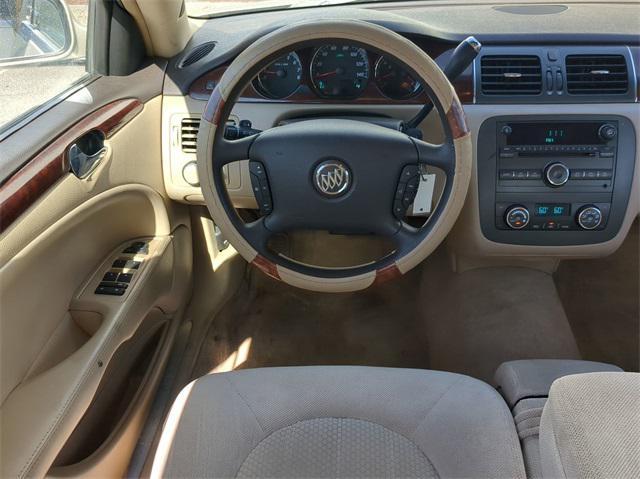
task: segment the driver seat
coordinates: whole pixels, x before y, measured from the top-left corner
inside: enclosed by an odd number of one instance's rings
[[[265,477],[350,478],[363,477],[410,478],[465,477],[488,478],[525,478],[523,458],[511,413],[501,396],[487,384],[466,376],[450,373],[411,369],[335,366],[265,368],[207,375],[192,382],[179,394],[167,418],[153,464],[151,477]]]

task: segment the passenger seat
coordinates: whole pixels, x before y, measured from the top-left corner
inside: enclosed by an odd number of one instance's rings
[[[528,479],[567,477],[581,477],[579,476],[566,476],[548,475],[544,473],[543,464],[547,460],[540,455],[540,424],[543,414],[543,410],[550,409],[547,405],[549,395],[555,381],[566,376],[579,377],[585,373],[612,373],[619,374],[623,371],[614,365],[589,361],[544,359],[526,359],[528,360],[509,361],[500,365],[495,374],[495,382],[500,392],[511,409],[522,448],[527,475]]]

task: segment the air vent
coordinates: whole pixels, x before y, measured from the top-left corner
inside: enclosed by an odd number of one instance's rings
[[[181,122],[180,137],[181,148],[184,153],[196,153],[197,138],[200,121],[200,118],[183,118]]]
[[[182,152],[187,153],[197,153],[197,138],[200,122],[200,118],[192,117],[186,117],[181,120],[180,137],[180,144]],[[229,118],[226,124],[234,126],[238,124],[235,119]]]
[[[213,51],[216,44],[215,42],[209,42],[198,46],[191,50],[181,61],[178,68],[184,68],[189,66],[195,63],[203,58]]]
[[[541,67],[540,58],[534,55],[523,56],[498,55],[494,56],[483,56],[481,60],[481,86],[483,95],[537,95],[541,93],[542,89]]]
[[[621,55],[568,55],[566,59],[567,87],[569,93],[577,95],[609,95],[624,94],[628,92],[629,84],[627,66],[625,57]]]

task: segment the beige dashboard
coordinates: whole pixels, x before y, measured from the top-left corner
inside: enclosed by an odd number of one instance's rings
[[[566,104],[548,105],[506,104],[502,105],[466,104],[464,108],[474,143],[474,170],[468,196],[463,210],[447,240],[456,269],[461,270],[484,265],[487,261],[529,265],[553,272],[558,260],[565,258],[605,256],[615,251],[623,241],[640,210],[640,171],[635,168],[629,202],[622,226],[616,236],[609,241],[575,246],[538,246],[505,244],[487,240],[481,229],[479,215],[478,169],[484,167],[478,163],[477,154],[478,133],[481,125],[488,118],[503,115],[541,115],[550,114],[577,115],[602,114],[603,104]],[[203,197],[191,167],[196,160],[195,149],[189,152],[188,137],[186,150],[182,131],[183,123],[198,119],[204,110],[206,102],[189,96],[165,95],[163,99],[163,166],[165,185],[169,196],[177,201],[193,204],[204,204]],[[231,117],[232,121],[249,120],[255,129],[270,129],[284,119],[318,113],[345,111],[345,105],[281,103],[275,102],[245,101],[235,104]],[[232,164],[225,172],[228,191],[237,208],[255,208],[256,204],[251,189],[247,162]],[[348,106],[350,112],[384,115],[405,120],[414,116],[420,107],[416,105],[365,105],[356,104]],[[637,103],[606,104],[606,114],[623,116],[631,121],[636,131],[640,131],[640,120]],[[441,134],[439,124],[432,114],[421,125],[425,138],[432,141],[437,140]],[[640,147],[636,134],[636,152]]]

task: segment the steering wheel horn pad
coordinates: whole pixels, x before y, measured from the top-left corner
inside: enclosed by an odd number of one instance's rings
[[[239,55],[227,69],[208,101],[198,135],[198,167],[204,197],[213,219],[233,246],[246,260],[273,277],[303,289],[331,292],[356,291],[378,282],[400,276],[422,261],[440,244],[455,222],[464,202],[471,174],[471,139],[462,108],[453,88],[435,62],[413,43],[386,28],[362,21],[325,20],[303,22],[283,27],[258,40]],[[433,145],[409,137],[401,132],[362,121],[330,118],[299,121],[269,129],[252,137],[234,141],[223,139],[223,126],[242,87],[273,57],[314,40],[326,41],[327,38],[355,42],[392,56],[409,67],[429,89],[443,124],[447,141],[442,145]],[[374,263],[352,268],[324,268],[296,263],[267,250],[267,241],[271,234],[301,229],[325,230],[347,234],[375,234],[391,238],[396,246],[394,253]],[[403,168],[421,162],[436,166],[446,173],[446,181],[442,197],[425,226],[419,229],[411,228],[393,215],[393,201]],[[245,224],[239,219],[227,194],[221,172],[223,164],[248,159],[264,166],[273,204],[271,212],[254,223]]]

